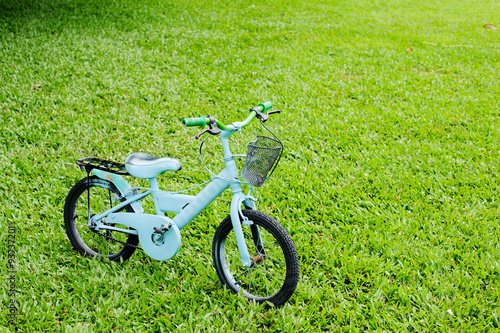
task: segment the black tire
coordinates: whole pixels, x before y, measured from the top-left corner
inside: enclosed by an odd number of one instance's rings
[[[243,231],[250,256],[253,262],[253,267],[243,267],[241,261],[231,221],[231,217],[227,216],[218,227],[214,236],[212,252],[216,272],[223,285],[234,293],[241,293],[246,297],[256,302],[270,302],[277,306],[284,304],[294,293],[299,279],[299,260],[295,246],[290,236],[286,231],[276,220],[261,212],[247,209],[242,214],[254,223],[249,226],[242,224]],[[260,234],[261,242],[257,242]]]
[[[69,239],[74,249],[84,256],[99,257],[106,257],[113,261],[123,261],[128,259],[134,252],[135,248],[109,239],[104,236],[105,235],[129,244],[138,245],[138,236],[115,231],[105,230],[95,231],[87,226],[88,214],[87,195],[90,190],[90,215],[98,214],[103,212],[118,204],[115,200],[120,197],[120,193],[113,183],[95,176],[89,178],[85,178],[76,183],[70,191],[66,199],[64,210],[65,229]],[[133,212],[132,206],[128,205],[121,211]],[[116,225],[117,227],[128,229],[128,226]]]

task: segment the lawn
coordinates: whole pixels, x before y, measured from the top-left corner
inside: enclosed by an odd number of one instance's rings
[[[92,332],[220,331],[416,331],[471,332],[499,330],[500,323],[499,167],[500,139],[499,30],[484,25],[500,26],[499,1],[312,0],[308,1],[143,1],[3,0],[0,4],[0,209],[1,331],[10,330],[8,276],[8,225],[15,228],[17,327],[19,331]],[[159,176],[160,189],[183,190],[210,178],[198,159],[197,129],[180,127],[180,118],[212,114],[225,123],[246,118],[249,108],[270,99],[283,113],[265,123],[285,142],[285,153],[273,177],[258,191],[259,209],[276,218],[291,234],[299,254],[302,275],[294,296],[282,307],[269,309],[223,289],[212,266],[211,241],[218,224],[230,212],[228,192],[182,231],[183,245],[177,256],[166,262],[153,261],[140,250],[122,264],[81,257],[74,252],[64,230],[63,211],[65,197],[74,183],[85,176],[73,162],[80,157],[93,156],[123,162],[128,155],[137,151],[180,159],[183,171]],[[241,135],[232,136],[240,154],[261,129],[256,121]],[[221,168],[216,140],[210,140],[204,153],[206,164],[215,171]],[[147,184],[130,179],[137,187]]]

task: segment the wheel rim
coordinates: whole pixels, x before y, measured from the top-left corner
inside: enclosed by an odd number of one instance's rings
[[[259,224],[260,237],[265,250],[265,254],[258,250],[253,240],[252,233],[249,227],[242,225],[248,250],[253,262],[252,267],[243,267],[241,261],[239,252],[234,233],[232,228],[224,239],[222,240],[219,251],[221,260],[221,266],[230,287],[237,292],[242,292],[244,296],[257,301],[263,301],[271,299],[280,292],[285,283],[286,277],[286,260],[282,248],[277,239],[269,230]]]
[[[76,236],[82,245],[89,254],[100,257],[102,256],[111,257],[118,255],[124,248],[123,244],[107,239],[104,235],[108,236],[123,242],[127,242],[128,234],[106,230],[95,231],[87,226],[88,216],[88,211],[87,190],[90,190],[90,212],[91,216],[102,213],[116,205],[118,197],[113,190],[105,186],[91,182],[90,187],[83,190],[75,201],[73,207],[72,213],[73,219],[73,226]],[[121,225],[115,225],[116,227],[128,229],[128,227]]]

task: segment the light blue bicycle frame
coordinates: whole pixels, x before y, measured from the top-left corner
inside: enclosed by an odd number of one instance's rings
[[[91,217],[91,221],[95,226],[96,230],[105,229],[132,234],[139,234],[144,233],[151,234],[151,223],[145,225],[143,230],[140,220],[145,218],[149,221],[157,221],[161,222],[172,221],[180,231],[188,224],[225,190],[230,186],[233,194],[230,209],[230,215],[243,267],[250,267],[252,263],[243,234],[240,218],[247,224],[252,224],[241,214],[241,205],[253,209],[255,199],[248,194],[244,195],[239,179],[236,165],[228,143],[228,137],[241,128],[240,123],[232,123],[234,129],[221,131],[220,137],[224,153],[225,168],[209,182],[207,186],[195,196],[173,193],[159,190],[156,177],[149,179],[151,188],[138,194],[134,194],[134,189],[128,184],[124,178],[118,175],[95,169],[91,171],[99,177],[113,182],[126,200],[105,212]],[[144,214],[140,200],[151,194],[153,197],[156,214],[163,219],[154,218],[156,215]],[[127,218],[115,223],[126,225],[135,230],[119,228],[101,222],[111,217],[114,218],[123,214],[127,214]],[[131,205],[136,213],[116,213],[128,205]],[[164,212],[177,213],[173,219],[166,218]],[[161,227],[162,223],[154,222],[158,224],[157,227]],[[133,216],[137,215],[133,222],[131,221]],[[141,246],[145,247],[141,240]]]

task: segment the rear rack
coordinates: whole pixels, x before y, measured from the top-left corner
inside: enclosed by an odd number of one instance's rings
[[[88,174],[91,170],[96,169],[116,174],[121,175],[126,175],[130,174],[126,170],[124,164],[119,163],[101,159],[93,157],[86,157],[88,158],[83,158],[76,161],[76,163],[82,171],[86,171]]]

